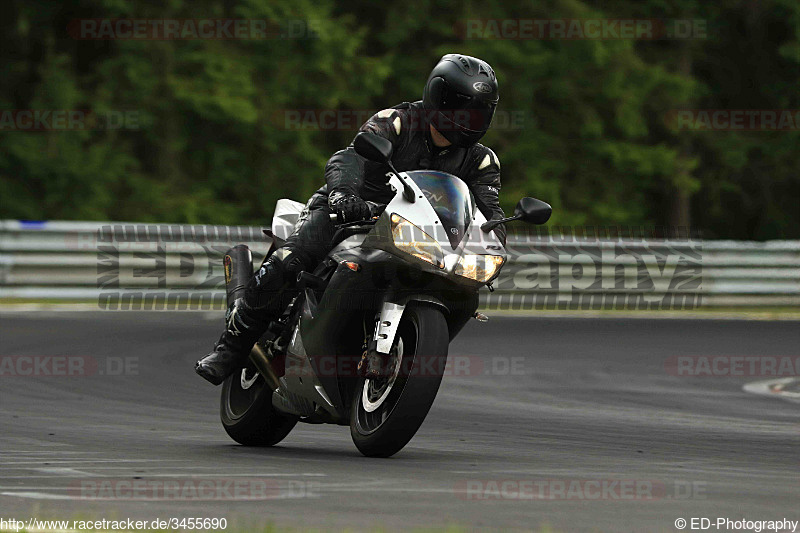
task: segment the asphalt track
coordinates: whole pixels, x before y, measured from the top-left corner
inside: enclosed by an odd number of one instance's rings
[[[192,373],[192,362],[209,348],[221,325],[220,317],[196,313],[4,313],[0,314],[0,356],[84,356],[99,363],[97,374],[88,376],[0,376],[0,518],[110,519],[114,518],[227,517],[230,531],[248,531],[267,524],[295,527],[404,530],[409,527],[442,528],[449,526],[568,531],[675,531],[675,519],[699,517],[763,520],[800,517],[800,404],[742,391],[754,378],[672,376],[664,366],[671,356],[799,356],[800,322],[666,319],[496,318],[485,324],[471,323],[451,346],[451,353],[472,365],[464,374],[446,377],[430,415],[416,437],[401,453],[388,460],[365,459],[355,450],[346,427],[299,425],[279,447],[247,449],[231,442],[218,422],[218,391]],[[200,502],[188,495],[143,499],[148,493],[117,493],[109,500],[96,501],[80,482],[106,480],[120,488],[132,481],[182,480],[186,485],[211,480],[248,480],[244,492],[223,494],[220,499]],[[256,495],[252,479],[268,480],[268,498]],[[638,495],[628,493],[613,481],[633,483]],[[472,355],[488,361],[478,370]],[[524,497],[515,499],[514,486],[522,489]]]

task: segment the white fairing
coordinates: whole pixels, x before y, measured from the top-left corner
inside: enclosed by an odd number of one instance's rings
[[[288,199],[279,199],[277,202],[271,228],[274,235],[280,239],[285,240],[291,235],[302,211],[305,207],[305,204]]]
[[[387,205],[386,213],[396,213],[424,230],[432,237],[438,241],[444,253],[445,271],[451,274],[460,257],[465,254],[486,254],[506,257],[506,251],[502,244],[493,231],[486,233],[481,230],[480,226],[487,220],[478,208],[474,209],[472,223],[467,229],[466,236],[454,251],[436,213],[419,188],[411,179],[405,179],[414,190],[418,201],[412,203],[408,202],[401,193],[396,194],[393,200]],[[395,176],[391,176],[389,182],[396,191],[402,191],[403,187],[399,179]]]
[[[454,251],[436,213],[418,186],[411,179],[406,179],[414,191],[417,198],[416,202],[410,203],[398,192],[386,208],[386,213],[396,213],[421,228],[438,241],[444,253],[445,272],[451,273],[462,254],[488,254],[506,257],[506,251],[493,231],[486,233],[479,228],[487,220],[478,208],[474,210],[472,223],[460,245]],[[272,233],[283,241],[291,235],[305,204],[288,199],[281,199],[277,202],[272,224]],[[365,240],[366,235],[355,235],[338,244],[331,253],[359,246]],[[403,185],[396,176],[390,175],[389,182],[395,191],[403,190]]]

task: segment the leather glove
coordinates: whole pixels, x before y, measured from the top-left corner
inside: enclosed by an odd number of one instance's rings
[[[371,211],[369,205],[362,199],[356,195],[334,192],[329,196],[329,206],[334,212],[338,214],[340,220],[344,223],[366,220],[371,217]]]

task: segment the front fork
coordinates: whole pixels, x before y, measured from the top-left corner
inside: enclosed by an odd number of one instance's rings
[[[376,371],[383,366],[385,360],[389,357],[405,306],[391,302],[385,302],[380,311],[376,314],[374,330],[371,336],[367,331],[367,325],[365,321],[365,342],[362,349],[362,357],[358,367],[358,372],[361,377],[366,377],[369,369]]]
[[[386,355],[390,353],[399,325],[401,319],[406,306],[403,304],[398,304],[390,302],[385,302],[380,312],[373,337],[374,341],[374,348],[378,353]]]

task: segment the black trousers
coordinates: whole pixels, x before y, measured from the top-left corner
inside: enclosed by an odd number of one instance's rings
[[[332,240],[335,232],[335,228],[330,216],[333,212],[328,205],[328,196],[316,192],[309,200],[301,213],[293,232],[282,247],[302,256],[304,270],[311,270],[317,266],[332,248]]]
[[[264,319],[275,320],[296,294],[296,278],[300,271],[312,271],[324,258],[332,248],[332,240],[336,229],[330,218],[332,211],[328,205],[327,194],[315,193],[309,200],[301,213],[293,232],[282,246],[269,257],[251,279],[244,294],[244,301],[249,307],[265,311]]]

